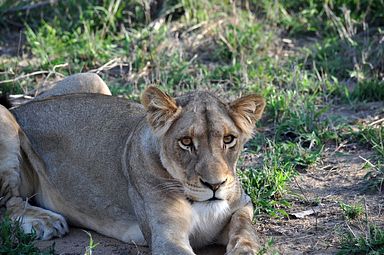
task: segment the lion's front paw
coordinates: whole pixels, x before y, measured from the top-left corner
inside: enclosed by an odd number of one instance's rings
[[[47,213],[41,213],[35,216],[29,215],[25,215],[20,218],[21,222],[21,227],[23,228],[24,232],[28,233],[35,232],[37,238],[43,240],[48,240],[54,237],[61,237],[68,233],[68,228],[67,224],[65,220],[61,215],[51,212],[47,211]]]
[[[257,241],[241,237],[235,237],[229,243],[228,242],[226,255],[256,255],[260,248]]]
[[[68,233],[68,226],[63,216],[54,212],[41,208],[30,205],[19,197],[14,197],[9,200],[7,204],[7,208],[8,212],[13,220],[18,220],[24,232],[29,233],[35,232],[37,239],[48,240],[54,237],[60,237]]]

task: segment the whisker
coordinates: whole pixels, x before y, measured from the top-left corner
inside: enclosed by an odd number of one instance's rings
[[[182,183],[176,180],[171,179],[167,179],[163,178],[164,182],[152,187],[152,189],[154,192],[163,191],[181,193],[185,192],[184,191],[184,187],[183,189]]]

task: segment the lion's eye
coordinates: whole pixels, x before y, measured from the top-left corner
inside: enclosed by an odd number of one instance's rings
[[[223,141],[226,147],[233,147],[235,145],[236,141],[236,137],[232,135],[226,135],[225,137],[224,135]]]
[[[184,137],[180,139],[179,140],[179,146],[184,149],[187,150],[191,150],[192,146],[193,148],[193,143],[192,138],[188,137]]]

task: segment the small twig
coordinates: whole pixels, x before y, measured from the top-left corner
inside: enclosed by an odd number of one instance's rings
[[[196,30],[207,24],[207,22],[205,21],[203,22],[201,22],[197,24],[192,26],[189,28],[184,32],[182,33],[185,34],[195,31],[193,30]]]
[[[23,79],[25,79],[29,77],[44,74],[48,74],[44,82],[45,83],[48,78],[53,74],[63,77],[65,77],[66,76],[58,72],[56,72],[56,68],[69,66],[68,65],[68,63],[63,63],[65,64],[60,64],[53,67],[53,70],[47,71],[46,70],[38,71],[22,75],[19,76],[13,79],[11,79],[0,81],[0,84],[9,83],[13,83]]]
[[[384,122],[384,118],[380,118],[382,119],[379,119],[367,125],[369,126],[373,126],[381,123]]]
[[[26,99],[33,99],[33,97],[26,95],[21,95],[17,94],[19,95],[9,95],[10,98],[13,99],[25,98]]]
[[[376,166],[367,159],[366,159],[363,157],[359,155],[359,159],[360,158],[366,162],[369,166],[377,170],[378,170],[377,166]]]
[[[336,147],[335,152],[337,152],[343,148],[343,146],[344,148],[347,143],[348,145],[348,141],[345,141],[341,142],[337,148]]]
[[[0,84],[15,82],[22,79],[28,78],[28,77],[37,75],[50,73],[50,71],[37,71],[35,72],[34,72],[27,74],[19,76],[13,79],[6,80],[0,81]]]
[[[57,0],[48,0],[46,1],[30,5],[29,5],[18,7],[11,8],[7,10],[6,9],[4,13],[9,13],[21,11],[30,11],[30,10],[43,7],[47,5],[52,5],[57,3],[59,1]]]
[[[350,231],[354,237],[356,240],[357,238],[357,236],[354,232],[346,220],[345,223]]]
[[[53,74],[58,75],[64,77],[66,77],[63,74],[56,72],[56,69],[62,67],[66,67],[70,64],[67,63],[62,64],[56,65],[55,65],[52,70],[53,71],[50,71],[44,80],[44,82],[36,89],[34,93],[35,95],[35,96],[39,93],[39,89],[43,87],[45,87],[45,85],[48,80]]]
[[[221,33],[219,33],[219,37],[224,43],[231,52],[234,53],[235,51],[235,50]]]
[[[121,59],[119,58],[113,58],[113,59],[109,61],[103,65],[99,67],[96,69],[89,70],[88,72],[94,73],[98,73],[97,74],[105,70],[109,70],[117,66],[125,66],[121,62]],[[128,66],[129,65],[125,65],[126,66]]]

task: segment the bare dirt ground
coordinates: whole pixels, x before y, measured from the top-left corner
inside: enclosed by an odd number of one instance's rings
[[[94,243],[97,243],[97,247],[93,249],[93,255],[150,255],[149,247],[137,246],[130,244],[123,243],[114,239],[103,236],[92,231],[88,231],[92,236]],[[61,239],[57,239],[49,241],[38,241],[38,247],[45,248],[50,246],[55,242],[55,250],[57,254],[73,255],[84,254],[86,249],[89,245],[89,237],[87,233],[80,229],[76,228],[71,228],[70,234]],[[202,250],[197,251],[197,255],[209,255],[224,254],[225,252],[224,247],[218,246],[211,246],[213,247],[208,247]]]

